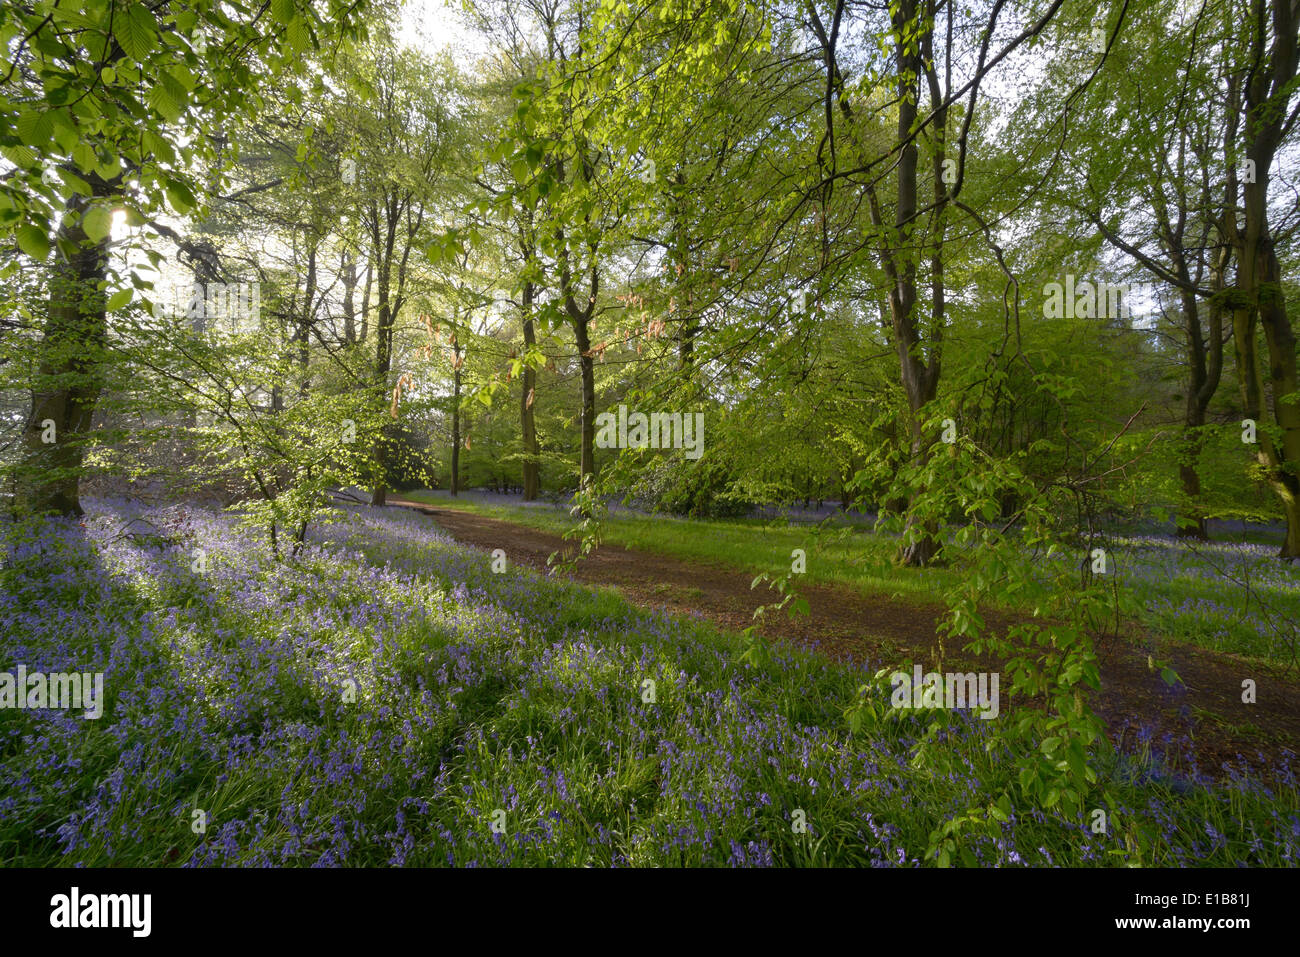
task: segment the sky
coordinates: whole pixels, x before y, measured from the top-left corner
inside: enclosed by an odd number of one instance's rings
[[[459,12],[459,0],[406,0],[402,10],[398,40],[404,45],[415,46],[433,54],[449,46],[459,55],[475,56],[487,51],[481,37],[462,27]]]

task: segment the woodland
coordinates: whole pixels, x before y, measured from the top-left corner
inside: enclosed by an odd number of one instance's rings
[[[1300,311],[1300,2],[1291,0],[533,0],[4,0],[0,29],[0,866],[1294,866],[1300,838],[1294,755],[1300,736],[1300,401],[1295,324]]]

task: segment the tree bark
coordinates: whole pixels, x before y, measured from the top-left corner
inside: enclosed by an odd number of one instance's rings
[[[1257,434],[1257,458],[1266,471],[1269,483],[1280,500],[1288,527],[1279,557],[1291,560],[1300,559],[1300,403],[1286,400],[1298,391],[1296,340],[1287,312],[1268,214],[1268,191],[1271,169],[1287,120],[1286,102],[1298,71],[1297,10],[1292,0],[1252,0],[1250,58],[1253,65],[1245,89],[1245,157],[1253,162],[1255,175],[1244,183],[1244,230],[1236,231],[1235,215],[1231,214],[1237,255],[1237,297],[1233,304],[1233,320],[1238,374],[1246,416],[1259,423],[1266,411],[1266,378],[1256,346],[1257,326],[1262,326],[1268,357],[1267,386],[1271,388],[1272,410],[1277,435],[1260,428]],[[1266,53],[1268,13],[1271,9],[1273,43]]]
[[[460,363],[460,357],[461,353],[453,334],[453,351],[456,360],[453,373],[452,436],[450,493],[453,497],[458,495],[459,485],[461,433],[460,402],[462,381]]]
[[[317,261],[318,248],[313,242],[308,255],[308,265],[304,296],[303,311],[299,319],[299,327],[297,331],[298,347],[298,361],[300,373],[299,398],[304,399],[309,392],[310,332],[313,321],[313,305],[316,294],[318,278]]]
[[[1189,343],[1189,377],[1186,407],[1184,460],[1180,464],[1180,478],[1189,503],[1189,521],[1180,522],[1176,533],[1181,537],[1208,540],[1208,522],[1199,503],[1202,491],[1198,468],[1208,407],[1218,388],[1222,373],[1224,309],[1220,301],[1209,302],[1209,332],[1207,341],[1202,335],[1196,294],[1185,289],[1182,294],[1182,307],[1187,318]],[[1214,258],[1211,264],[1211,287],[1216,293],[1223,288],[1228,252],[1227,248],[1211,252]]]
[[[365,272],[366,276],[361,299],[361,320],[358,341],[363,343],[367,340],[369,331],[370,303],[373,275],[373,262],[367,261]]]
[[[573,322],[581,372],[581,429],[580,482],[590,475],[594,478],[596,470],[594,462],[595,411],[594,366],[588,327],[591,310],[578,310],[570,295],[568,300],[570,313]]]
[[[82,516],[78,485],[84,468],[85,446],[105,379],[103,366],[107,339],[105,296],[97,285],[106,278],[109,239],[91,243],[83,228],[84,216],[94,199],[113,195],[115,185],[91,176],[93,198],[74,194],[67,206],[70,221],[59,228],[58,239],[77,248],[68,256],[56,241],[50,281],[49,308],[38,352],[38,378],[34,384],[31,409],[23,435],[24,457],[16,475],[15,508],[19,514],[49,513]]]
[[[679,338],[678,345],[680,367],[689,382],[693,376],[695,357],[695,341],[699,331],[698,317],[695,313],[692,300],[691,285],[694,279],[690,270],[689,228],[684,210],[685,200],[685,175],[678,171],[674,181],[677,191],[674,201],[674,235],[676,247],[674,251],[675,267],[681,271],[677,278],[677,289],[679,300],[675,305],[680,314]]]
[[[358,282],[355,257],[348,251],[344,250],[341,255],[341,281],[343,286],[342,305],[344,324],[344,339],[347,344],[355,344],[357,340],[356,319],[356,311],[354,297]]]
[[[931,350],[930,363],[925,360],[917,318],[917,275],[919,256],[906,247],[905,234],[916,235],[918,153],[917,138],[911,135],[918,113],[919,79],[921,67],[920,47],[912,40],[902,39],[916,19],[917,0],[901,0],[893,21],[898,36],[896,59],[900,90],[897,136],[902,145],[898,166],[897,188],[896,255],[891,256],[893,285],[889,302],[895,346],[900,360],[901,380],[909,405],[910,453],[914,464],[925,462],[935,438],[923,434],[921,411],[936,395],[939,371],[937,346]],[[916,499],[925,493],[917,490],[909,504],[905,535],[915,540],[901,546],[898,559],[903,566],[925,566],[932,562],[940,549],[933,522],[916,519]],[[932,278],[940,293],[935,299],[936,323],[942,322],[941,242],[936,242],[932,255],[932,273],[939,270]],[[942,196],[942,147],[936,153],[936,195]],[[935,128],[942,130],[941,118],[936,117]]]
[[[393,256],[395,247],[398,216],[397,200],[385,195],[383,205],[385,214],[382,221],[378,208],[373,213],[372,225],[374,245],[378,253],[377,284],[377,300],[375,389],[378,402],[382,403],[387,389],[388,376],[391,368],[393,333],[395,314],[390,298]],[[387,431],[381,429],[374,446],[375,485],[372,491],[371,506],[382,506],[386,504],[386,485],[388,464]],[[381,240],[381,221],[386,228]]]
[[[536,432],[535,407],[536,370],[526,361],[523,367],[521,401],[521,432],[524,458],[522,472],[524,501],[535,501],[540,492],[540,450]],[[530,352],[536,345],[535,331],[531,312],[534,293],[533,283],[526,281],[523,292],[524,313],[523,324],[523,335],[526,352]]]

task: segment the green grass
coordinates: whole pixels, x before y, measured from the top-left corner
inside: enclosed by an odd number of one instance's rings
[[[1259,662],[1288,663],[1300,649],[1300,569],[1275,560],[1272,543],[1248,543],[1235,540],[1200,547],[1200,553],[1146,539],[1123,539],[1114,557],[1119,566],[1121,586],[1141,610],[1139,621],[1155,638],[1238,655]],[[945,591],[960,583],[965,572],[955,567],[903,568],[894,563],[898,541],[860,521],[823,529],[759,519],[701,520],[623,512],[609,514],[603,530],[604,542],[702,564],[732,568],[750,575],[783,576],[791,567],[793,549],[806,551],[805,583],[845,586],[869,597],[929,605],[939,604]],[[566,508],[485,504],[424,491],[404,494],[412,500],[504,520],[559,536],[575,524]],[[1020,603],[999,608],[1004,612],[1032,613],[1035,594],[1028,590]],[[1216,572],[1215,564],[1249,579],[1250,590]]]
[[[193,575],[187,548],[142,550],[114,537],[123,520],[114,514],[92,517],[93,548],[67,523],[61,526],[77,560],[48,548],[0,580],[12,601],[0,605],[11,644],[26,660],[103,670],[117,700],[101,724],[31,711],[0,711],[0,864],[47,865],[616,865],[655,866],[749,864],[863,866],[924,864],[931,833],[945,821],[1008,793],[1012,816],[988,832],[965,836],[957,863],[984,865],[1293,865],[1300,835],[1300,798],[1286,769],[1275,791],[1250,781],[1206,787],[1169,776],[1143,754],[1097,754],[1094,765],[1108,790],[1109,829],[1093,834],[1084,815],[1035,808],[1016,789],[1019,764],[1037,748],[1010,724],[959,713],[895,712],[850,731],[844,710],[858,700],[865,672],[782,646],[758,667],[743,664],[739,636],[632,608],[618,596],[516,571],[493,575],[483,553],[439,542],[428,521],[397,510],[369,513],[320,536],[335,544],[278,564],[217,521],[189,510],[182,537],[206,542],[210,564],[206,576]],[[88,618],[85,594],[95,594],[93,642],[83,643],[71,626]],[[45,581],[33,575],[47,555],[58,555]],[[190,827],[196,808],[207,814],[204,834]],[[345,677],[357,679],[354,702],[340,692]],[[645,680],[655,681],[655,700],[645,700]]]
[[[698,563],[716,565],[752,573],[783,575],[791,569],[794,548],[803,548],[807,555],[805,582],[848,585],[867,593],[926,602],[934,601],[937,588],[947,588],[959,580],[954,572],[945,568],[903,569],[893,564],[898,543],[861,522],[822,530],[761,519],[695,520],[665,515],[610,513],[603,528],[604,542]],[[508,521],[530,528],[559,535],[574,526],[567,509],[532,506],[488,505],[427,492],[403,492],[403,498]]]

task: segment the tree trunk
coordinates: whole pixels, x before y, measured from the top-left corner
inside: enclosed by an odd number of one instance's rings
[[[577,348],[579,353],[582,387],[581,426],[580,481],[585,481],[587,476],[595,476],[594,453],[595,419],[594,361],[591,351],[587,316],[584,315],[574,321]],[[576,305],[569,311],[576,312]]]
[[[458,495],[459,489],[460,452],[461,440],[460,406],[461,386],[462,380],[459,360],[460,350],[453,338],[453,348],[456,361],[453,376],[452,435],[451,464],[451,477],[450,492],[453,497]]]
[[[1278,557],[1293,560],[1300,559],[1300,417],[1300,405],[1294,401],[1283,401],[1283,397],[1295,395],[1300,389],[1297,373],[1296,340],[1287,313],[1281,285],[1280,267],[1265,223],[1258,246],[1256,275],[1260,281],[1256,287],[1259,314],[1269,355],[1269,369],[1274,421],[1281,431],[1280,440],[1258,433],[1259,460],[1269,468],[1269,482],[1281,501],[1287,525],[1286,536]],[[1261,404],[1255,407],[1257,414],[1264,411]]]
[[[1181,306],[1188,336],[1189,358],[1189,378],[1186,398],[1182,456],[1179,465],[1179,474],[1187,504],[1187,513],[1176,525],[1176,535],[1182,538],[1208,540],[1207,522],[1200,505],[1201,483],[1197,469],[1202,443],[1201,430],[1205,423],[1205,413],[1212,390],[1206,395],[1207,375],[1205,355],[1205,345],[1201,331],[1197,299],[1195,293],[1184,289],[1181,294]]]
[[[539,444],[537,439],[535,421],[535,402],[536,370],[526,361],[523,368],[521,403],[521,430],[524,459],[522,471],[524,501],[535,501],[540,493],[540,477]],[[533,283],[525,282],[523,293],[524,310],[523,333],[526,353],[535,347],[536,341],[531,311],[534,292]]]
[[[354,297],[358,282],[355,258],[350,252],[345,250],[341,255],[341,281],[343,286],[342,305],[344,324],[344,339],[347,344],[355,344],[357,340],[356,319],[356,311]]]
[[[691,285],[694,280],[690,267],[688,227],[684,210],[685,200],[685,175],[679,171],[675,178],[677,193],[674,202],[675,217],[674,234],[676,245],[674,256],[676,268],[680,270],[676,283],[679,300],[676,304],[680,317],[678,349],[680,367],[688,381],[692,378],[695,356],[695,342],[699,329],[698,320],[692,302]]]
[[[376,330],[376,363],[375,386],[378,402],[383,402],[387,389],[388,375],[391,370],[393,331],[395,317],[390,300],[390,287],[392,258],[396,240],[396,212],[388,216],[386,241],[379,263],[377,278],[378,308]],[[375,484],[372,493],[371,506],[382,506],[386,505],[386,486],[388,463],[388,455],[386,430],[381,429],[374,446]],[[378,240],[377,229],[374,238]]]
[[[1201,485],[1197,465],[1201,443],[1199,435],[1189,429],[1185,436],[1185,461],[1179,464],[1179,472],[1184,494],[1191,504],[1199,501],[1201,494]],[[1187,515],[1177,523],[1176,532],[1177,537],[1205,541],[1209,539],[1207,521],[1202,512],[1192,504]]]
[[[898,142],[902,144],[898,166],[896,254],[893,260],[895,283],[889,299],[894,339],[900,362],[901,379],[909,404],[908,424],[911,435],[910,452],[914,465],[926,460],[934,439],[923,434],[921,410],[936,396],[938,376],[937,351],[933,352],[928,366],[921,350],[921,337],[917,321],[917,254],[907,247],[906,235],[919,236],[916,218],[918,157],[917,139],[911,133],[917,118],[921,60],[915,40],[903,38],[914,25],[917,0],[901,0],[893,23],[898,37],[896,54],[901,96],[897,130]],[[937,529],[931,521],[921,522],[916,516],[918,501],[926,492],[917,489],[908,504],[907,535],[921,537],[900,547],[898,559],[903,566],[924,566],[930,564],[938,553]],[[934,304],[936,324],[942,320],[941,240],[936,240],[932,255],[932,270],[937,293]],[[936,153],[936,196],[942,196],[942,147]],[[942,119],[936,118],[935,129],[942,131]]]
[[[361,299],[361,319],[358,340],[363,343],[367,340],[369,331],[370,299],[373,275],[373,266],[371,262],[367,262],[365,272],[366,276]]]
[[[303,311],[299,321],[298,336],[298,361],[300,373],[299,396],[303,400],[309,392],[310,332],[313,316],[313,304],[317,287],[317,247],[313,245],[308,254],[308,267],[305,287]]]
[[[1235,211],[1226,213],[1237,254],[1237,294],[1233,302],[1234,345],[1245,414],[1261,425],[1268,391],[1256,344],[1256,326],[1262,324],[1267,351],[1275,435],[1261,428],[1257,432],[1257,456],[1279,498],[1288,526],[1280,557],[1291,560],[1300,559],[1300,403],[1285,400],[1298,391],[1296,341],[1286,309],[1279,265],[1268,219],[1268,190],[1272,165],[1288,119],[1285,106],[1296,79],[1300,53],[1297,43],[1297,9],[1291,0],[1252,0],[1248,25],[1250,29],[1249,70],[1245,94],[1245,156],[1253,163],[1255,175],[1244,182],[1244,231],[1237,231]],[[1270,11],[1274,38],[1267,51],[1267,25]]]
[[[85,445],[103,385],[107,327],[104,293],[97,286],[106,277],[108,239],[91,244],[81,224],[92,199],[75,194],[68,202],[71,224],[60,226],[59,238],[78,247],[70,258],[55,243],[50,283],[49,309],[38,353],[39,373],[34,385],[31,410],[23,435],[25,454],[18,471],[15,492],[15,509],[20,513],[84,514],[79,499],[79,483],[84,465]],[[95,199],[113,194],[112,185],[96,177],[91,179]]]
[[[594,449],[595,419],[594,358],[591,351],[589,328],[600,288],[600,281],[597,244],[591,241],[587,243],[589,279],[585,306],[579,309],[577,292],[570,268],[569,255],[563,227],[555,230],[560,252],[560,289],[564,299],[566,313],[574,330],[580,365],[582,386],[580,471],[579,488],[595,478]],[[585,145],[580,145],[578,166],[582,183],[590,185],[593,173],[592,161],[586,156]],[[557,178],[564,180],[565,164],[557,162]]]

